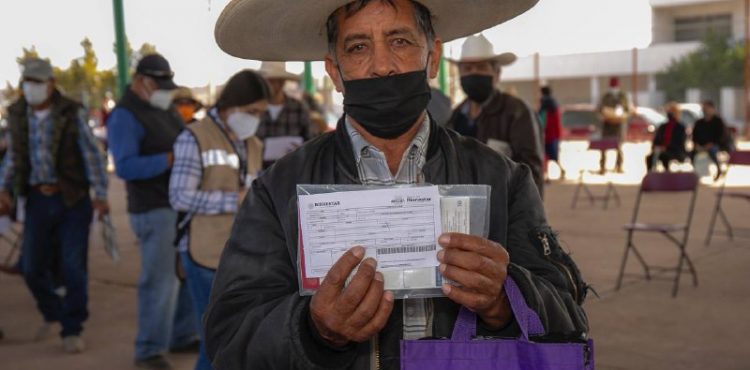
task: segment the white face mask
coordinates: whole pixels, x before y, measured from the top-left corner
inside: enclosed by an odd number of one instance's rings
[[[227,124],[230,128],[240,140],[245,140],[255,135],[259,126],[260,119],[257,115],[253,115],[245,112],[232,112],[227,119]]]
[[[26,81],[22,83],[23,92],[24,96],[28,104],[32,106],[40,105],[46,101],[48,97],[48,84],[43,82],[41,83]]]
[[[163,110],[168,110],[172,103],[173,94],[173,90],[166,90],[160,89],[154,91],[151,95],[149,99],[149,103],[154,107]]]

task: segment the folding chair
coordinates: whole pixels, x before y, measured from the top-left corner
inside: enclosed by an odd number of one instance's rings
[[[693,216],[699,179],[694,173],[657,173],[653,172],[646,175],[643,180],[637,198],[634,212],[631,223],[624,226],[627,233],[627,242],[616,286],[616,290],[620,289],[625,272],[626,263],[631,250],[644,269],[646,280],[652,280],[651,270],[664,271],[676,271],[672,296],[676,297],[679,286],[680,277],[683,271],[683,263],[686,263],[693,278],[694,287],[698,285],[697,275],[692,262],[686,251],[686,247]],[[674,224],[639,223],[638,218],[644,193],[678,193],[681,192],[692,192],[686,224]],[[663,267],[649,266],[634,244],[633,237],[635,232],[644,232],[659,233],[676,245],[679,251],[679,259],[676,267]],[[682,239],[673,234],[683,232]]]
[[[750,228],[733,227],[730,223],[722,207],[722,199],[726,198],[750,201],[750,193],[736,192],[726,191],[726,175],[725,173],[724,181],[717,195],[717,199],[715,208],[711,218],[708,234],[705,243],[706,246],[710,245],[711,239],[715,231],[715,225],[719,215],[726,230],[725,232],[729,240],[733,240],[735,235],[735,231],[750,233]],[[735,151],[730,154],[728,163],[727,172],[734,166],[750,166],[750,151]]]
[[[606,190],[604,195],[594,195],[590,189],[585,183],[583,177],[584,171],[581,171],[578,184],[575,191],[571,208],[575,209],[577,205],[580,193],[583,191],[585,196],[589,201],[592,207],[597,200],[603,200],[603,209],[607,209],[611,198],[612,198],[616,201],[618,208],[621,204],[620,197],[612,183],[612,181],[607,181]],[[616,150],[619,146],[617,139],[600,139],[596,140],[590,140],[589,145],[587,150],[595,150],[603,152],[607,150]]]

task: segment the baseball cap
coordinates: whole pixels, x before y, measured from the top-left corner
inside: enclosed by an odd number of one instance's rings
[[[158,85],[160,89],[173,90],[178,87],[173,80],[174,73],[171,69],[169,62],[164,57],[159,54],[151,54],[142,58],[139,62],[136,68],[136,74],[147,76],[153,79]]]
[[[22,78],[26,79],[30,79],[42,81],[47,81],[53,78],[53,72],[51,64],[47,61],[42,59],[36,58],[30,58],[22,62]]]

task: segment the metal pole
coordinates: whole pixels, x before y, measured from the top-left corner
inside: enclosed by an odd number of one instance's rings
[[[632,52],[632,84],[631,82],[632,88],[632,102],[633,106],[638,106],[638,49],[633,47]]]
[[[312,73],[312,69],[311,62],[307,61],[304,64],[304,90],[313,96],[315,93],[315,87]]]
[[[441,56],[440,64],[439,65],[438,80],[440,91],[447,96],[448,94],[448,79],[446,67],[446,62],[444,56]]]
[[[750,0],[745,0],[745,34],[744,51],[745,55],[744,82],[744,93],[745,115],[744,137],[750,138]]]
[[[121,96],[129,82],[129,70],[128,61],[126,53],[126,39],[124,18],[123,1],[121,0],[113,0],[113,5],[116,42],[117,66],[117,74],[118,90],[119,96]]]

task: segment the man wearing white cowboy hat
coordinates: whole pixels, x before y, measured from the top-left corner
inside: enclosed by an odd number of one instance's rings
[[[521,100],[497,89],[500,78],[502,67],[512,64],[516,59],[516,55],[512,53],[496,54],[491,43],[482,34],[468,37],[463,45],[460,59],[452,61],[458,65],[462,87],[468,98],[455,109],[447,127],[455,130],[462,135],[474,137],[517,162],[528,165],[532,172],[534,180],[542,195],[543,185],[541,145],[536,114]]]
[[[530,307],[539,313],[549,335],[576,341],[588,330],[582,307],[586,289],[571,259],[565,257],[546,223],[542,203],[527,167],[519,165],[472,140],[437,126],[425,111],[430,95],[428,77],[436,76],[443,41],[463,37],[515,17],[532,7],[536,0],[473,0],[469,1],[441,0],[320,0],[305,8],[299,0],[235,0],[226,7],[216,26],[217,44],[230,54],[249,59],[284,60],[318,60],[325,57],[327,73],[344,96],[345,115],[334,132],[324,134],[282,159],[256,179],[238,214],[217,271],[210,305],[204,317],[207,351],[216,369],[399,369],[399,339],[450,336],[459,309],[462,305],[478,314],[478,335],[508,337],[519,333],[502,286],[508,275],[520,286]],[[486,184],[492,187],[489,238],[452,233],[439,236],[442,251],[438,253],[441,274],[459,284],[442,287],[446,298],[395,300],[393,294],[384,290],[383,274],[376,271],[376,261],[365,257],[363,247],[353,247],[335,263],[313,297],[300,297],[297,274],[298,226],[296,184],[350,184],[389,185],[419,182],[438,184]],[[553,261],[559,257],[565,271],[559,269]],[[356,269],[348,285],[345,278]]]
[[[300,81],[300,77],[285,70],[285,62],[263,62],[258,72],[265,77],[269,85],[271,92],[268,108],[262,119],[257,135],[261,139],[284,136],[299,137],[306,141],[311,138],[310,130],[311,122],[309,108],[302,102],[284,93],[284,87],[287,81]]]

